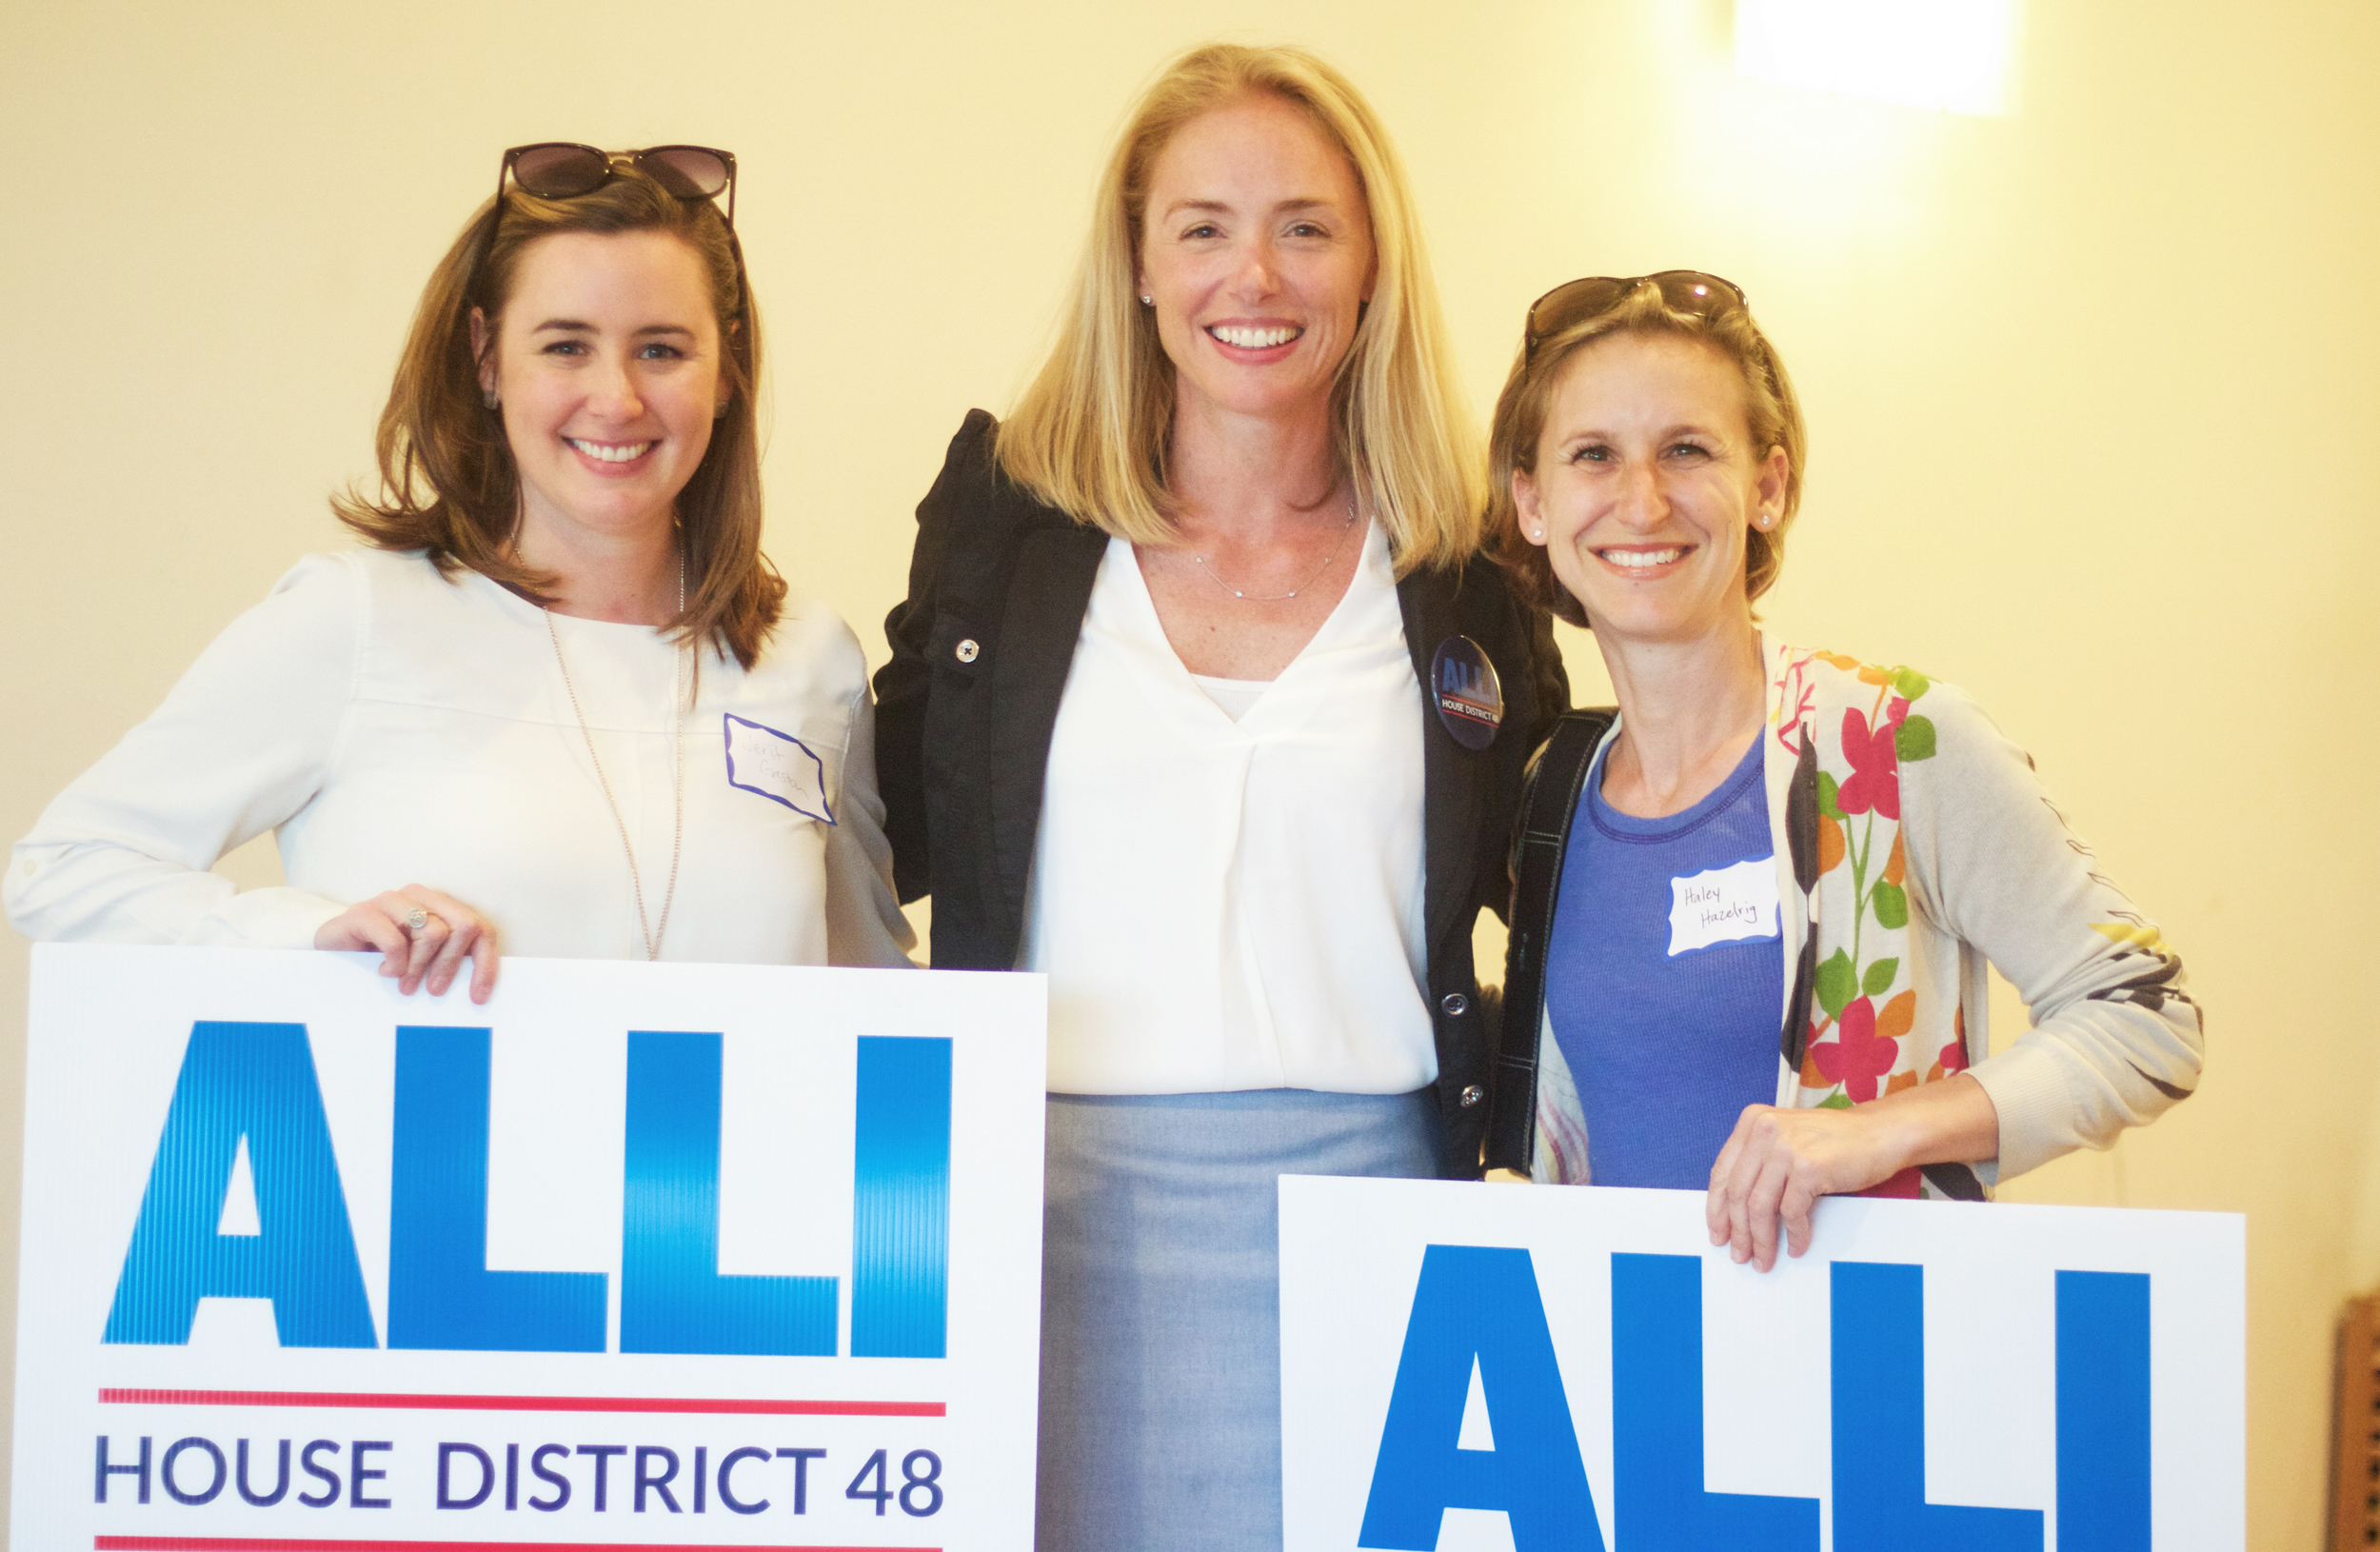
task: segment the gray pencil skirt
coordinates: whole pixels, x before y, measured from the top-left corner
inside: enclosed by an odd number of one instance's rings
[[[1439,1125],[1430,1092],[1386,1096],[1273,1090],[1158,1096],[1048,1096],[1037,1552],[1275,1552],[1281,1545],[1277,1177],[1289,1174],[1426,1177],[1438,1173]]]

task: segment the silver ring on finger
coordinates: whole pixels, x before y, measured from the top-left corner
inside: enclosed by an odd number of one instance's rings
[[[426,928],[430,919],[429,913],[423,907],[417,905],[408,910],[404,920],[409,933],[417,934]]]

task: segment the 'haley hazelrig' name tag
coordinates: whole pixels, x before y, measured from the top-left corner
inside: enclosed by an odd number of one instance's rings
[[[1764,857],[1672,880],[1671,937],[1667,954],[1671,957],[1730,940],[1777,937],[1779,930],[1779,895],[1774,857]]]
[[[836,823],[825,797],[823,762],[803,742],[768,726],[729,713],[723,715],[728,784],[771,800],[829,826]]]

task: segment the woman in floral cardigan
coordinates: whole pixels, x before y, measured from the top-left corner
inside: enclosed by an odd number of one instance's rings
[[[1505,1033],[1486,1163],[1538,1181],[1708,1188],[1711,1239],[1763,1267],[1808,1245],[1814,1203],[1827,1193],[1980,1198],[1987,1184],[2151,1120],[2196,1086],[2203,1050],[2202,1019],[2157,928],[2107,879],[2043,793],[2029,761],[1961,691],[1905,667],[1882,667],[1763,638],[1751,605],[1775,580],[1805,463],[1805,433],[1787,373],[1735,287],[1712,275],[1676,272],[1570,283],[1538,301],[1496,415],[1494,530],[1499,560],[1557,613],[1594,629],[1620,703],[1616,723],[1574,714],[1541,756],[1519,852]],[[2026,998],[2033,1026],[1997,1055],[1989,1054],[1985,1007],[1993,964]]]

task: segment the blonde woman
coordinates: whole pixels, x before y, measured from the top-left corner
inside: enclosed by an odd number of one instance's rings
[[[1544,615],[1520,607],[1477,544],[1484,496],[1403,174],[1378,120],[1343,76],[1299,50],[1206,47],[1178,59],[1142,96],[1109,161],[1061,340],[1006,424],[970,414],[920,513],[910,595],[887,621],[894,659],[879,675],[881,765],[901,893],[933,896],[936,966],[1044,971],[1051,989],[1040,1546],[1267,1548],[1280,1544],[1275,1188],[1280,1173],[1477,1174],[1489,1068],[1470,939],[1478,906],[1503,900],[1502,853],[1525,755],[1568,698]]]

